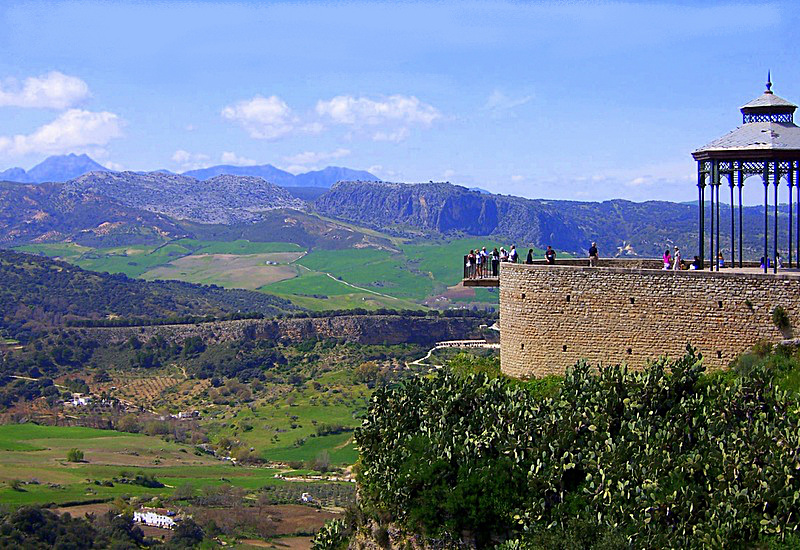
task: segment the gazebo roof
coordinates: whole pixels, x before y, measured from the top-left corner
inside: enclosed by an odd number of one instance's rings
[[[725,159],[740,153],[749,158],[766,153],[771,157],[783,158],[788,153],[792,155],[800,152],[800,127],[794,124],[793,114],[797,106],[773,93],[771,79],[768,75],[765,91],[758,97],[741,107],[743,118],[743,124],[734,130],[695,150],[692,154],[697,161],[712,158]]]
[[[783,151],[792,150],[800,150],[800,128],[793,123],[766,122],[749,122],[721,137],[694,151],[693,155],[705,152],[735,150],[779,150]]]
[[[791,108],[793,110],[797,108],[797,106],[789,101],[776,95],[768,89],[763,94],[741,107],[741,110],[758,108],[779,107]]]

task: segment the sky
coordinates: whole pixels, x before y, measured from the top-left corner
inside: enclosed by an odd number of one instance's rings
[[[792,2],[268,2],[26,2],[3,0],[0,13],[0,170],[17,165],[28,169],[51,154],[86,153],[111,169],[182,171],[217,164],[270,164],[297,173],[332,165],[368,170],[386,181],[443,181],[526,197],[581,200],[629,199],[687,201],[696,199],[695,169],[690,152],[741,124],[740,106],[762,93],[770,69],[775,94],[800,103],[800,3]],[[759,203],[759,185],[745,185],[745,202]]]

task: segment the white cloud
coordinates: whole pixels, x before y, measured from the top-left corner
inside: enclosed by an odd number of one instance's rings
[[[223,164],[239,166],[249,166],[256,165],[258,161],[247,158],[238,156],[235,152],[222,152],[221,161]]]
[[[440,112],[432,106],[424,103],[414,96],[391,95],[380,102],[363,97],[357,98],[350,96],[338,96],[326,101],[317,101],[316,110],[318,115],[330,118],[334,123],[354,125],[379,125],[388,122],[397,122],[405,124],[419,124],[428,126],[441,116]]]
[[[171,160],[180,166],[180,169],[184,170],[190,170],[204,168],[210,166],[210,158],[208,155],[201,153],[193,153],[183,150],[178,150],[172,155]]]
[[[296,175],[310,171],[308,167],[303,165],[289,165],[287,166],[283,166],[282,169],[292,174]]]
[[[382,141],[398,143],[405,140],[410,134],[410,130],[406,127],[402,127],[393,131],[387,132],[381,131],[375,132],[372,136],[373,141]]]
[[[14,79],[8,79],[4,82],[0,82],[0,106],[8,106],[34,108],[41,108],[64,109],[73,106],[90,95],[88,85],[79,78],[54,71],[41,76],[27,78],[21,83]]]
[[[487,99],[484,109],[496,112],[503,111],[507,111],[530,102],[534,96],[532,95],[528,95],[514,98],[507,95],[499,89],[495,89]]]
[[[373,165],[368,167],[366,171],[371,173],[379,177],[383,180],[388,181],[403,181],[404,177],[401,173],[387,168],[381,165]]]
[[[433,122],[442,117],[441,113],[434,107],[421,101],[414,96],[392,95],[379,100],[375,100],[364,97],[343,96],[318,101],[315,109],[318,116],[333,123],[345,125],[355,128],[363,128],[381,126],[381,129],[371,132],[371,138],[376,141],[400,142],[409,136],[411,126],[429,127]]]
[[[513,182],[520,182],[524,180],[525,179],[524,176],[520,175],[513,175],[512,174],[511,179]]]
[[[92,150],[106,145],[109,141],[122,135],[123,121],[118,115],[110,112],[94,112],[76,109],[71,109],[61,114],[52,122],[44,125],[28,135],[0,136],[0,152],[12,156],[21,156],[34,153],[41,154],[56,154]]]
[[[295,155],[284,157],[284,160],[295,165],[303,165],[315,164],[331,160],[342,158],[350,155],[351,151],[344,148],[340,148],[333,151],[327,152],[315,152],[307,151]]]
[[[251,137],[259,139],[275,140],[288,134],[294,130],[297,120],[289,106],[280,98],[274,95],[269,97],[256,96],[249,100],[240,101],[232,105],[226,106],[220,113],[226,119],[239,123],[248,133]]]

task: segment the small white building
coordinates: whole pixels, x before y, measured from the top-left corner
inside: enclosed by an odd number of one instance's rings
[[[306,503],[310,503],[315,502],[313,498],[309,493],[305,492],[301,494],[301,502]]]
[[[177,516],[175,512],[161,508],[142,508],[134,512],[134,522],[150,526],[169,529],[173,529],[180,520]]]
[[[90,404],[92,400],[91,396],[84,395],[80,393],[73,393],[71,402],[72,406],[76,407],[81,406],[86,406]]]

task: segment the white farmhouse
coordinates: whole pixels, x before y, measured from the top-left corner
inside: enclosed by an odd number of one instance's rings
[[[177,517],[175,512],[161,508],[142,508],[134,512],[134,522],[150,526],[171,529],[175,527],[180,518]]]

